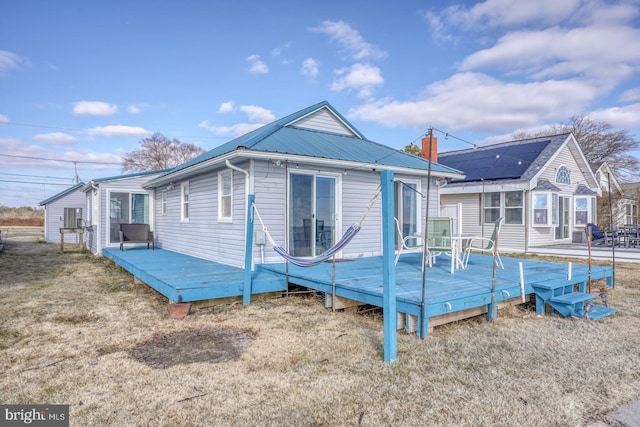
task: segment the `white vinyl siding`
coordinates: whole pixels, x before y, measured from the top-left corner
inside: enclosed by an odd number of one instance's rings
[[[326,108],[322,109],[318,110],[311,114],[302,118],[294,123],[293,124],[294,126],[304,128],[321,131],[353,136],[357,135]]]
[[[86,197],[84,193],[79,191],[73,191],[61,197],[46,204],[45,209],[45,219],[44,240],[48,243],[60,243],[60,228],[64,227],[64,215],[65,208],[82,209],[83,220],[87,218],[86,205]],[[65,233],[64,238],[65,243],[77,243],[79,236],[71,233]]]

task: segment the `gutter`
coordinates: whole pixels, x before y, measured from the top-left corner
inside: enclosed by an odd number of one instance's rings
[[[234,165],[227,159],[225,162],[226,166],[231,169],[245,174],[245,201],[247,201],[250,193],[250,187],[249,189],[250,181],[250,173],[247,171],[239,167]],[[244,246],[246,251],[247,239],[247,230],[248,226],[249,218],[245,218],[244,227]],[[252,265],[247,266],[243,264],[242,269],[244,270],[247,268],[252,269]]]

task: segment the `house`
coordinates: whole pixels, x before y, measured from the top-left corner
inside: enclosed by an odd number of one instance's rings
[[[622,183],[621,187],[626,201],[631,203],[625,203],[624,208],[624,224],[640,224],[640,214],[639,210],[640,202],[640,183]]]
[[[244,267],[248,194],[255,195],[255,206],[271,237],[294,257],[311,257],[321,254],[337,242],[348,227],[362,216],[380,184],[380,172],[384,169],[393,171],[396,181],[396,217],[404,236],[421,231],[426,209],[427,178],[431,175],[430,215],[438,215],[439,196],[436,183],[438,179],[462,179],[463,175],[453,168],[437,164],[431,164],[426,160],[369,140],[327,102],[321,102],[284,117],[215,148],[186,163],[140,184],[155,202],[152,218],[157,247],[238,267]],[[382,253],[381,212],[379,203],[367,216],[357,237],[336,256],[344,258],[376,256]],[[280,263],[284,260],[274,250],[265,250],[265,235],[257,225],[253,249],[253,263]]]
[[[79,190],[84,186],[84,182],[80,182],[40,202],[39,205],[44,207],[44,240],[48,243],[60,243],[61,235],[60,229],[81,229],[83,225],[84,214],[83,209],[85,205],[85,195]],[[63,233],[64,243],[80,243],[80,233]]]
[[[141,187],[145,182],[167,171],[165,170],[143,172],[91,180],[81,188],[83,204],[86,208],[85,221],[85,238],[87,249],[96,255],[100,255],[104,247],[119,245],[119,223],[149,223],[152,231],[154,223],[153,211],[155,192]]]
[[[562,134],[509,142],[439,154],[438,163],[463,171],[465,179],[449,179],[440,189],[442,204],[461,206],[463,232],[486,237],[490,236],[495,222],[500,217],[505,218],[500,236],[499,245],[505,251],[525,252],[533,247],[585,241],[585,227],[587,223],[595,222],[597,217],[596,199],[601,193],[598,183],[573,134]]]
[[[625,224],[634,224],[638,223],[638,194],[634,193],[634,189],[632,185],[624,186],[617,181],[615,174],[606,162],[601,162],[596,164],[591,164],[591,167],[602,191],[603,197],[599,199],[598,208],[598,225],[603,229],[622,229]],[[609,199],[609,192],[611,196]]]

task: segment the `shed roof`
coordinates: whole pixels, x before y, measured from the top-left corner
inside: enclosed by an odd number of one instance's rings
[[[85,184],[84,182],[80,182],[68,188],[42,201],[38,203],[41,206],[51,203],[75,191],[80,191],[80,190]]]

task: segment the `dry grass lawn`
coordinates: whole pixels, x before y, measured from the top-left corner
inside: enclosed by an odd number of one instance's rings
[[[609,291],[609,301],[619,312],[606,319],[595,321],[536,316],[531,306],[501,310],[498,320],[489,324],[481,317],[437,328],[424,340],[398,333],[398,361],[394,367],[384,363],[382,325],[380,316],[332,312],[324,309],[320,298],[309,297],[272,298],[245,306],[234,304],[197,308],[184,320],[172,320],[166,313],[166,300],[145,285],[133,283],[131,276],[105,259],[78,252],[59,253],[59,246],[11,238],[0,257],[0,403],[69,404],[71,426],[137,425],[253,425],[296,426],[334,425],[585,426],[619,405],[640,396],[640,265],[618,263],[616,288]]]

